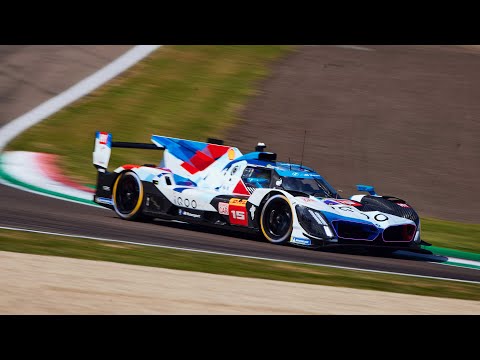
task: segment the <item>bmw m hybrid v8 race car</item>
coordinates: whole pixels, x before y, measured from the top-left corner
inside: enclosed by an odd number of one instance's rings
[[[404,201],[396,197],[378,195],[372,186],[357,185],[357,190],[368,193],[354,195],[347,199],[341,198],[336,190],[319,174],[307,166],[277,161],[275,153],[265,151],[265,144],[259,143],[254,152],[243,154],[235,147],[223,145],[223,141],[212,139],[202,142],[155,135],[151,137],[152,144],[124,142],[112,142],[112,134],[97,131],[94,145],[93,162],[98,172],[96,191],[94,197],[96,203],[112,210],[122,219],[157,218],[177,220],[263,234],[264,238],[274,244],[290,243],[298,246],[315,248],[331,244],[353,244],[378,247],[419,249],[422,242],[420,236],[420,219],[414,209]],[[163,150],[163,158],[158,166],[149,164],[141,165],[125,164],[111,172],[107,170],[111,151],[115,147]]]

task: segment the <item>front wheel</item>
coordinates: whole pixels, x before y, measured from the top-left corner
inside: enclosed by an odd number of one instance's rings
[[[119,175],[115,181],[113,189],[113,195],[114,209],[118,216],[119,216],[123,219],[130,220],[138,219],[140,217],[144,194],[143,185],[137,174],[131,171],[127,171]]]
[[[275,195],[267,200],[261,212],[260,221],[260,227],[266,239],[272,243],[281,244],[289,241],[293,226],[293,220],[292,211],[287,198],[282,195]]]

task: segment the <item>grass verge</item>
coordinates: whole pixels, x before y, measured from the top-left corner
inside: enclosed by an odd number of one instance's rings
[[[430,296],[473,300],[480,301],[480,286],[474,284],[462,283],[451,281],[417,278],[398,275],[379,274],[361,271],[356,271],[314,266],[244,258],[142,246],[138,245],[105,242],[79,238],[75,238],[22,232],[1,229],[0,234],[0,250],[5,251],[76,258],[101,261],[106,261],[129,264],[228,275],[303,283],[356,288],[359,289],[376,290]]]
[[[422,236],[421,238],[437,247],[441,247],[480,254],[480,224],[469,224],[435,219],[421,218]]]

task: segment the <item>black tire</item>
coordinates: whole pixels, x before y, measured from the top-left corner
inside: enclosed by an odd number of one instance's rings
[[[114,182],[113,193],[113,197],[114,209],[118,216],[126,220],[135,220],[140,218],[141,216],[144,194],[143,184],[137,174],[131,171],[126,171],[128,172],[121,173]]]
[[[265,238],[270,242],[276,244],[282,244],[288,242],[293,228],[293,217],[291,208],[287,198],[283,195],[277,194],[268,199],[262,209],[260,219],[260,228]]]

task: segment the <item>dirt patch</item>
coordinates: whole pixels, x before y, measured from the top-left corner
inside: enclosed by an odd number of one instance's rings
[[[254,279],[165,269],[86,260],[4,252],[0,252],[0,289],[0,314],[480,314],[480,302],[429,297],[382,292]]]
[[[280,159],[301,162],[304,129],[308,129],[303,163],[316,169],[346,197],[356,193],[355,184],[361,183],[374,185],[379,193],[397,196],[408,201],[424,216],[480,223],[480,194],[477,190],[480,170],[480,54],[477,49],[458,46],[365,46],[366,52],[362,47],[300,46],[298,51],[276,65],[271,76],[260,86],[260,94],[251,101],[241,115],[242,120],[226,136],[226,143],[237,145],[243,151],[252,151],[257,141],[266,142],[268,150],[277,152]]]

